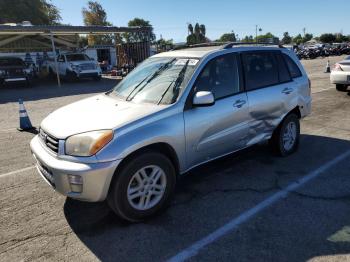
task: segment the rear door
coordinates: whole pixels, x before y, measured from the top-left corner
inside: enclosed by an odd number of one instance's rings
[[[270,137],[285,115],[293,109],[297,104],[297,87],[295,82],[293,82],[287,67],[279,51],[255,51],[253,52],[243,52],[242,56],[245,80],[245,86],[247,93],[249,104],[249,112],[250,116],[249,133],[248,141],[247,145],[251,145],[257,143]]]
[[[210,91],[214,94],[215,100],[215,105],[204,107],[197,107],[191,106],[184,111],[185,128],[187,159],[188,166],[190,167],[233,151],[245,147],[248,131],[248,103],[246,94],[241,85],[240,77],[241,73],[239,59],[239,55],[235,54],[227,54],[215,58],[209,61],[198,77],[194,87],[194,93],[200,91]],[[192,103],[192,96],[188,97]]]

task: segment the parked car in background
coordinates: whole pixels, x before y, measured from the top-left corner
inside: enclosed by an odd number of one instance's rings
[[[330,80],[332,84],[336,84],[336,89],[339,91],[346,91],[347,89],[350,85],[350,56],[347,56],[345,59],[335,64],[335,65],[330,75]]]
[[[70,80],[86,78],[92,78],[97,81],[101,79],[102,75],[101,69],[98,63],[89,57],[85,54],[81,53],[67,53],[65,54],[61,54],[57,56],[57,67],[59,75],[64,78]],[[49,63],[49,71],[51,75],[56,74],[56,67],[55,62],[52,58]]]
[[[267,140],[278,155],[287,157],[298,149],[300,130],[299,120],[309,114],[311,110],[310,82],[304,68],[291,50],[276,47],[238,46],[200,47],[162,53],[147,59],[133,70],[112,90],[106,93],[77,102],[57,110],[44,119],[40,126],[40,132],[31,142],[31,148],[39,173],[48,184],[63,195],[80,200],[93,202],[107,200],[112,210],[123,219],[131,221],[141,221],[153,215],[166,206],[174,190],[178,176],[199,165],[217,158]]]
[[[20,58],[16,57],[5,56],[7,57],[0,57],[0,85],[3,85],[11,83],[16,83],[20,82],[25,84],[26,86],[30,86],[32,82],[33,76],[33,71],[32,67],[26,65],[24,61]]]

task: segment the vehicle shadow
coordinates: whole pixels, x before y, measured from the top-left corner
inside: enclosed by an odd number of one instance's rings
[[[300,148],[298,152],[286,158],[272,156],[268,147],[264,144],[255,146],[219,159],[194,169],[179,180],[175,196],[169,208],[160,214],[146,222],[137,224],[132,224],[121,221],[109,209],[106,203],[86,203],[67,199],[64,206],[64,213],[68,223],[76,235],[89,250],[101,261],[163,261],[207,235],[226,223],[230,220],[259,203],[274,192],[312,171],[346,151],[350,149],[350,141],[320,136],[302,135]],[[340,229],[347,226],[350,218],[350,214],[337,213],[337,221],[327,218],[329,224],[317,232],[317,245],[311,245],[306,248],[302,236],[311,236],[316,233],[305,224],[302,232],[289,230],[300,239],[296,244],[290,235],[280,236],[279,245],[286,247],[285,254],[293,253],[296,249],[294,256],[284,256],[282,261],[306,261],[317,256],[323,256],[349,253],[349,245],[331,243],[328,238]],[[261,224],[265,220],[261,221],[252,225],[255,236],[244,236],[244,228],[229,234],[239,236],[245,239],[256,238],[264,239],[262,228],[267,225]],[[239,254],[225,250],[231,261],[236,259],[240,261],[250,257],[248,247],[245,254]],[[271,261],[280,261],[281,259],[272,248],[259,251],[270,252]],[[350,178],[343,178],[339,186],[350,192]],[[213,257],[208,256],[207,261],[219,260],[222,254],[218,253]],[[290,224],[307,222],[292,217]],[[278,214],[280,226],[284,226],[283,214]],[[322,191],[327,181],[316,190]],[[308,214],[312,214],[315,210],[307,210]]]
[[[32,87],[27,87],[23,84],[13,84],[0,87],[0,104],[12,102],[18,102],[19,98],[25,101],[34,101],[44,99],[53,98],[76,95],[85,94],[100,93],[105,92],[113,88],[120,80],[104,78],[100,81],[96,81],[88,79],[84,79],[77,81],[69,82],[63,81],[60,88],[54,80],[46,79],[38,80],[34,83]]]

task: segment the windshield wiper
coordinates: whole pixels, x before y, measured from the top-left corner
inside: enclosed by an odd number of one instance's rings
[[[168,67],[177,59],[175,58],[170,61],[164,64],[155,71],[151,76],[147,77],[140,83],[136,86],[128,96],[126,99],[126,101],[130,101],[133,100],[136,95],[143,90],[145,86],[158,76],[161,72],[168,68]],[[134,91],[142,84],[146,79],[148,81],[129,99],[129,98]]]
[[[174,85],[173,90],[177,89],[178,91],[178,88],[181,84],[183,81],[185,74],[186,71],[189,63],[189,61],[188,59],[186,63],[179,73]],[[173,85],[174,81],[173,80],[163,93],[161,97],[157,103],[157,105],[159,105],[172,85]],[[172,98],[172,100],[174,99],[175,95],[175,93]]]

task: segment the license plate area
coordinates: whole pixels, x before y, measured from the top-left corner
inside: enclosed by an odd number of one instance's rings
[[[54,178],[52,172],[43,164],[36,158],[36,165],[39,171],[48,183],[53,187],[55,187]]]

